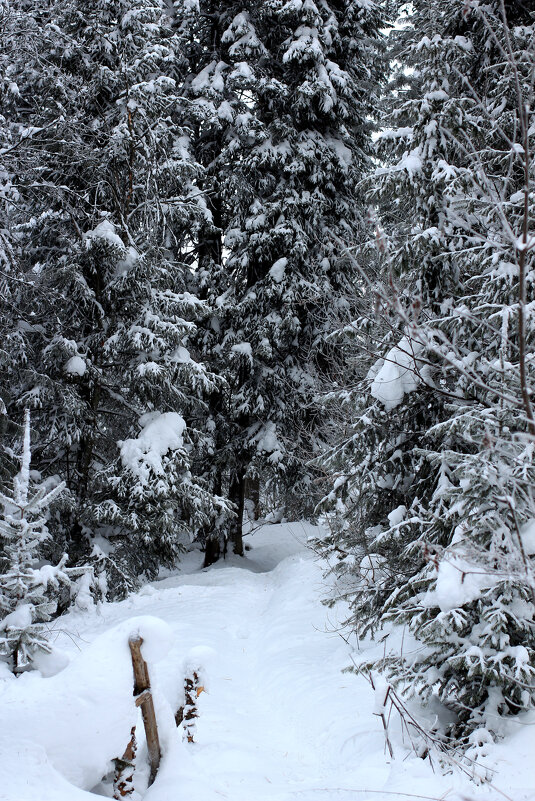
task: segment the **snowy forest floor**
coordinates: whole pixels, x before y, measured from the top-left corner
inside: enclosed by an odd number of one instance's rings
[[[492,785],[476,785],[456,769],[448,773],[415,756],[393,717],[390,725],[395,759],[387,757],[381,723],[374,713],[374,694],[365,678],[341,672],[351,661],[351,648],[336,630],[345,610],[329,610],[320,602],[328,593],[321,563],[304,545],[313,528],[305,523],[264,526],[246,537],[251,549],[244,560],[232,555],[208,570],[201,570],[202,555],[198,551],[186,556],[179,573],[150,584],[123,602],[103,604],[91,611],[72,613],[56,621],[53,640],[60,653],[44,660],[41,671],[0,679],[0,799],[7,801],[90,801],[111,793],[111,783],[100,778],[111,770],[111,758],[122,755],[137,714],[132,697],[132,671],[127,643],[129,634],[140,631],[152,681],[163,756],[158,778],[149,790],[141,722],[137,726],[140,742],[133,798],[155,801],[390,801],[397,799],[512,799],[522,801],[535,798],[535,782],[532,765],[535,742],[535,715],[515,722],[505,742],[490,747],[484,763],[494,770]],[[175,727],[174,714],[183,701],[184,675],[196,669],[206,690],[199,697],[194,743],[183,742],[183,730]],[[359,647],[379,648],[370,642]]]

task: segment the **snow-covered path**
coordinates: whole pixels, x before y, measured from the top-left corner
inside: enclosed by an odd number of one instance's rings
[[[159,607],[159,615],[170,622],[182,619],[176,633],[186,651],[200,643],[214,649],[205,669],[209,693],[200,697],[197,744],[177,771],[171,759],[161,772],[160,785],[148,798],[169,799],[161,785],[168,780],[168,787],[174,786],[178,775],[184,798],[213,799],[228,798],[234,801],[311,798],[333,799],[333,774],[348,779],[355,765],[355,722],[363,712],[361,699],[351,692],[353,681],[340,672],[341,658],[347,663],[347,646],[336,633],[325,633],[325,611],[318,603],[321,574],[316,572],[313,560],[301,551],[268,572],[250,572],[234,566],[177,580],[178,586]],[[273,543],[253,550],[250,566],[259,571],[268,568]],[[377,747],[382,752],[382,738],[369,708],[370,735]],[[384,785],[389,768],[381,759],[375,779]],[[352,779],[347,786],[354,793],[355,784]],[[297,532],[303,540],[304,529]]]
[[[321,566],[304,546],[311,527],[298,523],[267,527],[248,538],[253,547],[245,560],[232,557],[207,571],[200,570],[200,553],[188,555],[180,574],[149,585],[124,602],[104,605],[98,611],[62,617],[56,644],[74,658],[65,669],[48,679],[30,673],[17,680],[6,680],[0,716],[6,736],[0,744],[0,798],[9,801],[88,801],[107,788],[98,784],[112,757],[122,754],[135,714],[131,693],[131,668],[126,642],[129,633],[137,627],[147,638],[146,648],[161,733],[163,758],[158,778],[144,796],[147,801],[384,801],[390,799],[504,797],[471,785],[460,776],[434,776],[428,764],[410,753],[394,728],[395,760],[388,760],[370,686],[363,678],[340,672],[350,662],[349,647],[336,631],[336,619],[319,601],[325,593]],[[190,668],[200,669],[206,691],[200,695],[194,743],[183,742],[182,731],[174,726],[173,714],[183,701],[183,677]],[[535,797],[516,786],[515,801]],[[171,632],[160,631],[157,621],[139,616],[151,616],[167,623]],[[139,751],[139,785],[142,789],[144,753]],[[170,637],[169,650],[157,641]]]

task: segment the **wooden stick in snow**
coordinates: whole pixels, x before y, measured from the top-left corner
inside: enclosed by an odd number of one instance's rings
[[[137,745],[135,736],[136,726],[133,726],[131,730],[131,738],[121,759],[115,759],[114,791],[113,798],[116,801],[121,801],[125,798],[127,799],[134,793],[134,786],[133,781],[135,766],[135,761]]]
[[[136,699],[136,706],[140,706],[145,730],[150,766],[149,786],[153,783],[158,770],[161,754],[156,720],[147,664],[144,660],[141,653],[141,646],[144,640],[139,636],[129,638],[129,646],[131,652],[134,676],[134,695]]]
[[[200,684],[199,676],[197,672],[193,670],[193,677],[187,676],[184,683],[185,699],[184,706],[180,707],[175,715],[175,720],[177,727],[184,723],[184,738],[190,743],[194,743],[195,725],[195,721],[198,717],[197,699],[204,690],[204,686]]]

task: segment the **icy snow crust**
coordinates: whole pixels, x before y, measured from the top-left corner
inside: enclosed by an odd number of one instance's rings
[[[396,759],[387,758],[374,694],[364,678],[340,672],[350,661],[350,647],[337,633],[338,622],[348,610],[327,610],[319,600],[327,593],[320,563],[304,545],[313,529],[307,524],[268,525],[246,537],[252,548],[245,560],[232,556],[208,570],[201,570],[202,556],[198,551],[187,555],[179,573],[153,583],[123,602],[103,605],[98,610],[61,617],[55,624],[55,644],[70,660],[57,660],[57,674],[45,679],[36,672],[0,679],[0,800],[9,801],[96,801],[100,778],[110,770],[110,759],[123,754],[133,722],[143,731],[132,697],[132,676],[128,643],[129,634],[140,634],[150,671],[164,759],[154,785],[146,792],[146,751],[141,736],[136,786],[146,801],[386,801],[414,798],[483,799],[494,801],[504,793],[518,801],[533,799],[531,760],[535,717],[524,717],[510,741],[492,748],[486,763],[499,769],[491,787],[471,785],[463,775],[433,773],[428,763],[412,755],[393,720],[390,731]],[[206,690],[199,698],[194,744],[184,743],[173,715],[182,702],[183,675],[196,669]],[[383,644],[361,643],[359,657],[382,653]]]

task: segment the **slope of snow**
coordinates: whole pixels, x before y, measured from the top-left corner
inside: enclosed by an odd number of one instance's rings
[[[209,570],[201,570],[202,553],[190,553],[178,573],[147,586],[124,602],[102,605],[94,612],[74,613],[55,622],[55,644],[71,658],[69,664],[49,679],[34,673],[1,681],[0,799],[4,801],[93,801],[110,788],[99,781],[110,769],[110,759],[123,753],[137,714],[132,697],[132,678],[127,643],[129,634],[140,632],[152,680],[163,754],[160,770],[153,786],[146,792],[146,752],[142,741],[138,752],[137,789],[147,801],[390,801],[394,799],[499,799],[505,793],[516,801],[533,799],[529,756],[535,744],[530,719],[517,726],[514,751],[506,743],[491,748],[487,761],[499,765],[492,787],[472,785],[462,774],[434,775],[428,762],[417,758],[403,740],[395,720],[390,727],[395,759],[386,756],[381,724],[375,715],[375,695],[364,678],[341,672],[351,660],[351,648],[336,630],[345,611],[328,610],[319,599],[327,594],[321,566],[305,545],[313,527],[299,523],[265,526],[246,537],[251,549],[245,559],[231,555]],[[183,703],[183,677],[196,669],[206,690],[199,697],[194,743],[183,742],[182,729],[175,727],[174,713]]]

